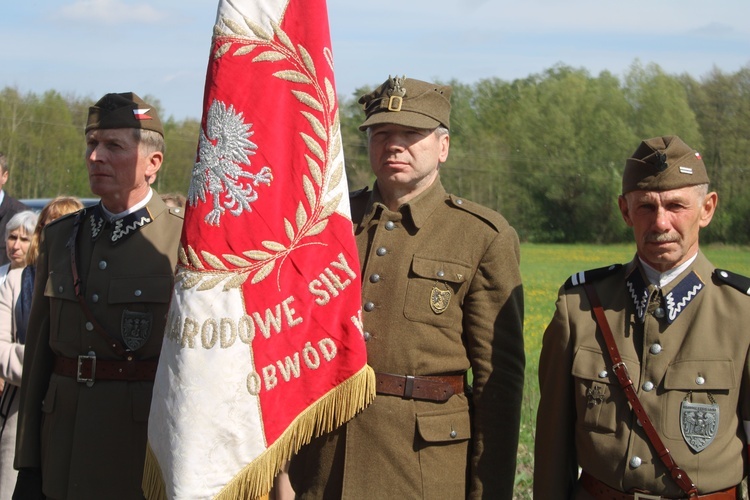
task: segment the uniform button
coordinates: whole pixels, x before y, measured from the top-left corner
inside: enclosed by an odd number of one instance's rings
[[[720,274],[722,277],[726,278],[728,277],[728,273],[724,271],[721,271]]]
[[[380,247],[376,250],[376,254],[379,256],[383,256],[386,255],[387,251],[385,247]]]
[[[98,303],[99,299],[99,295],[97,294],[92,294],[91,298],[92,302],[97,303]]]
[[[59,286],[58,288],[58,292],[61,293],[64,291],[64,287],[63,286]]]
[[[642,464],[642,460],[639,456],[635,456],[630,459],[629,463],[632,468],[637,468],[641,466]]]
[[[461,199],[457,199],[456,202],[457,205],[461,205],[463,204],[463,200]]]
[[[599,378],[607,378],[608,376],[608,372],[606,370],[602,370],[598,375]]]
[[[663,308],[661,307],[657,307],[654,312],[654,315],[655,317],[660,319],[664,317],[665,316],[665,312]]]
[[[363,337],[366,343],[368,341],[371,339],[371,335],[370,332],[366,331],[363,333]]]
[[[92,323],[90,322],[86,322],[85,326],[86,330],[91,331],[93,331],[94,327]]]
[[[385,226],[386,230],[391,231],[396,227],[395,223],[392,221],[387,221],[385,224]]]
[[[705,380],[704,377],[700,376],[698,376],[695,381],[697,385],[701,385],[705,384]]]
[[[374,310],[375,306],[376,305],[372,302],[366,302],[364,305],[364,309],[366,312],[370,312]]]
[[[436,271],[438,272],[436,273],[439,278],[443,278],[445,276],[445,272],[441,270],[440,271]]]
[[[138,289],[134,291],[134,295],[137,297],[140,297],[142,295],[142,291],[139,289]]]
[[[103,260],[99,262],[98,266],[100,270],[105,270],[107,267],[107,262]]]
[[[648,381],[644,383],[642,387],[644,391],[649,392],[653,390],[654,388],[654,384],[650,381]]]
[[[372,283],[376,283],[380,281],[380,277],[379,274],[372,274],[369,279],[370,282]]]
[[[453,429],[450,433],[450,437],[453,438],[455,438],[457,436],[457,432],[454,430]]]
[[[655,355],[660,353],[662,350],[662,346],[658,343],[654,343],[650,348],[650,353]]]

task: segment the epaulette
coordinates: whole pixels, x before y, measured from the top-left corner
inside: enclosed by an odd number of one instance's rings
[[[83,208],[76,211],[65,214],[51,221],[45,225],[45,227],[60,223],[60,222],[65,220],[77,216],[80,212],[81,216],[85,216],[86,208]]]
[[[716,269],[713,274],[719,281],[727,284],[747,295],[750,295],[750,278],[721,269]]]
[[[569,277],[564,284],[564,289],[569,289],[583,284],[600,280],[614,273],[624,266],[621,264],[614,264],[609,266],[599,268],[580,272],[574,274]]]
[[[169,207],[169,210],[170,214],[180,218],[180,219],[184,219],[185,212],[185,208],[181,207]]]
[[[450,193],[449,198],[451,206],[467,212],[479,218],[489,224],[496,230],[500,230],[507,225],[507,222],[501,214],[485,206],[458,196],[451,194]]]
[[[350,199],[354,199],[369,193],[369,187],[367,187],[367,186],[363,188],[355,191],[350,192],[349,195]]]

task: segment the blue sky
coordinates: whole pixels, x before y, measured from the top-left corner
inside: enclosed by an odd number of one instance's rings
[[[497,1],[489,0],[328,0],[338,94],[351,96],[359,86],[379,84],[391,74],[427,80],[456,80],[469,84],[492,76],[508,81],[544,71],[559,63],[588,70],[593,76],[606,69],[621,77],[637,59],[643,64],[656,63],[670,74],[688,73],[699,79],[715,68],[732,73],[750,64],[750,0],[632,0],[628,1],[552,0]],[[157,97],[162,104],[161,115],[178,118],[200,117],[204,78],[218,0],[3,0],[0,5],[0,88],[12,86],[24,93],[51,90],[95,100],[106,92],[132,91]]]

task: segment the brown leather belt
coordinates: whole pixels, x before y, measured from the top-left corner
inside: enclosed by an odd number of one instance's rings
[[[54,374],[75,378],[78,382],[85,383],[90,386],[97,380],[138,381],[154,381],[158,360],[152,360],[105,360],[97,359],[93,352],[88,355],[81,355],[76,358],[69,358],[61,356],[56,357],[54,368]]]
[[[376,393],[398,396],[409,399],[420,399],[440,402],[448,400],[453,394],[462,394],[464,390],[464,375],[440,376],[410,376],[376,373]]]
[[[630,493],[626,493],[612,488],[587,473],[583,471],[579,480],[581,485],[594,499],[601,500],[636,500],[640,499],[645,500],[655,500],[677,498],[685,499],[685,496],[679,497],[665,497],[657,495],[638,492]],[[696,497],[691,497],[705,500],[737,500],[737,490],[736,486],[721,491],[699,495]]]

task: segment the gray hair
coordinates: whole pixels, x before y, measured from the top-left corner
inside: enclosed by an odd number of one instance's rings
[[[696,194],[697,194],[699,198],[703,198],[708,194],[709,184],[705,183],[703,184],[699,184],[694,186]]]
[[[149,154],[155,152],[165,153],[166,146],[164,137],[159,133],[155,131],[146,129],[138,129],[134,128],[133,130],[136,140],[138,140],[141,147],[142,147],[145,154]]]
[[[38,214],[30,210],[27,210],[16,213],[8,222],[5,229],[5,239],[7,240],[11,232],[20,228],[24,229],[26,234],[30,237],[34,232],[38,219]]]

